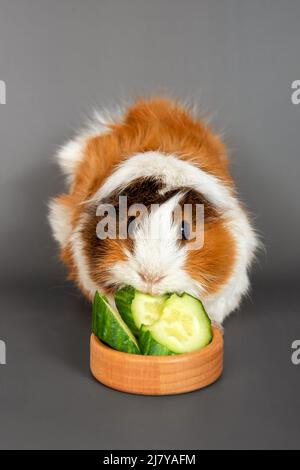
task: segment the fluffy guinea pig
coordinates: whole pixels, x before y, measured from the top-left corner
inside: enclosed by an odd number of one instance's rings
[[[138,100],[132,107],[111,114],[98,113],[88,127],[60,149],[57,156],[60,166],[67,178],[68,191],[50,201],[49,221],[61,251],[61,258],[69,270],[69,276],[91,301],[97,289],[111,296],[117,288],[129,284],[142,291],[157,294],[184,291],[201,298],[212,320],[220,324],[228,314],[237,308],[249,285],[248,272],[257,244],[255,233],[239,200],[228,167],[228,159],[226,149],[220,138],[183,106],[164,97]],[[193,208],[189,223],[174,210],[179,207],[183,209],[186,205],[203,207],[199,218]],[[196,243],[185,232],[197,233],[197,219],[201,220],[202,243]],[[129,213],[137,204],[148,210]],[[127,212],[119,207],[126,201]],[[111,223],[103,237],[104,225]],[[158,231],[160,236],[152,236]]]

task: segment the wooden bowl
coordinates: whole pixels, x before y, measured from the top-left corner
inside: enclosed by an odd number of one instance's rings
[[[214,382],[221,376],[223,368],[223,335],[219,329],[213,328],[213,341],[207,347],[195,352],[171,356],[145,356],[119,352],[102,343],[95,335],[91,334],[90,351],[90,365],[93,376],[99,381],[107,386],[124,392],[147,395],[164,395],[185,393],[206,387]]]

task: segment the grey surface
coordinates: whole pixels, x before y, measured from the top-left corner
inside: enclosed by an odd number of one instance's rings
[[[214,385],[204,390],[180,396],[166,397],[138,397],[111,390],[96,382],[90,375],[88,361],[89,351],[90,309],[70,287],[52,288],[44,289],[11,291],[1,295],[0,306],[1,313],[0,322],[1,334],[7,341],[7,365],[0,368],[0,448],[143,449],[150,449],[281,448],[299,448],[300,434],[299,402],[300,390],[300,367],[291,364],[291,344],[300,328],[299,306],[297,302],[297,292],[286,289],[284,297],[279,288],[276,292],[267,290],[253,296],[253,300],[245,303],[243,313],[228,320],[225,326],[225,370],[223,378]]]
[[[195,447],[300,447],[299,417],[300,368],[290,365],[291,342],[300,337],[298,290],[300,252],[299,247],[299,128],[300,106],[291,104],[291,83],[300,78],[300,3],[295,0],[202,0],[143,0],[0,0],[0,79],[7,83],[7,105],[0,105],[0,267],[0,338],[7,342],[8,364],[0,367],[0,447],[70,447],[74,448]],[[180,397],[164,398],[137,398],[108,390],[93,381],[88,372],[89,309],[72,288],[63,283],[64,270],[60,267],[46,221],[46,201],[65,186],[52,161],[53,152],[79,125],[92,108],[148,93],[166,91],[180,98],[190,97],[198,102],[202,114],[213,114],[215,128],[224,130],[232,155],[232,168],[242,197],[253,214],[266,248],[254,275],[255,283],[251,302],[244,303],[240,314],[229,319],[226,325],[226,366],[224,379],[208,390]]]

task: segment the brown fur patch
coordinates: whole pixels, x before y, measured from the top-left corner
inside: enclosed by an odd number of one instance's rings
[[[234,239],[224,222],[220,220],[205,222],[204,231],[204,244],[201,250],[189,251],[185,269],[192,278],[200,282],[206,289],[206,294],[211,294],[217,292],[223,284],[225,284],[232,272],[236,256],[236,247]]]
[[[89,209],[89,219],[82,232],[82,238],[84,242],[84,251],[87,261],[91,278],[97,285],[101,285],[103,290],[107,293],[110,293],[113,287],[110,284],[110,275],[109,270],[117,261],[125,261],[127,258],[123,249],[132,250],[132,240],[128,238],[125,240],[106,238],[108,239],[99,239],[97,235],[97,224],[100,218],[96,216],[96,209],[94,206]]]
[[[85,157],[78,167],[76,172],[75,181],[70,191],[80,201],[90,198],[112,172],[115,165],[135,154],[140,152],[157,151],[167,154],[175,154],[184,160],[191,161],[206,171],[219,177],[229,186],[234,186],[228,170],[228,162],[225,148],[219,137],[215,135],[201,122],[194,119],[182,107],[170,100],[159,98],[154,98],[150,100],[141,100],[129,109],[123,121],[119,124],[111,125],[111,133],[98,136],[88,140],[85,150]]]

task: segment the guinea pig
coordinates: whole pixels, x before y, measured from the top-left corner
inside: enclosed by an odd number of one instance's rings
[[[60,166],[67,179],[68,191],[51,200],[49,206],[49,219],[53,234],[60,247],[61,259],[68,266],[69,276],[88,299],[92,300],[96,290],[103,292],[112,298],[115,291],[125,285],[130,285],[141,291],[153,294],[162,294],[170,292],[187,292],[201,299],[212,321],[221,324],[227,315],[238,307],[249,286],[248,272],[258,243],[254,230],[245,211],[237,197],[235,186],[229,171],[227,151],[219,136],[215,134],[187,108],[172,100],[158,97],[138,100],[130,107],[111,113],[97,113],[89,126],[58,151],[57,158]],[[120,226],[125,221],[117,219],[115,236],[99,237],[97,228],[106,214],[97,212],[99,207],[112,207],[116,216],[121,215],[120,201],[126,199],[129,208],[138,203],[149,209],[136,223],[134,217],[129,217],[125,222],[127,236],[118,236]],[[185,231],[185,221],[174,217],[174,208],[186,204],[203,206],[202,217],[203,244],[193,249],[189,249],[192,242],[187,236],[177,236]],[[159,237],[151,237],[154,228],[159,228]],[[195,225],[195,213],[190,224]]]

